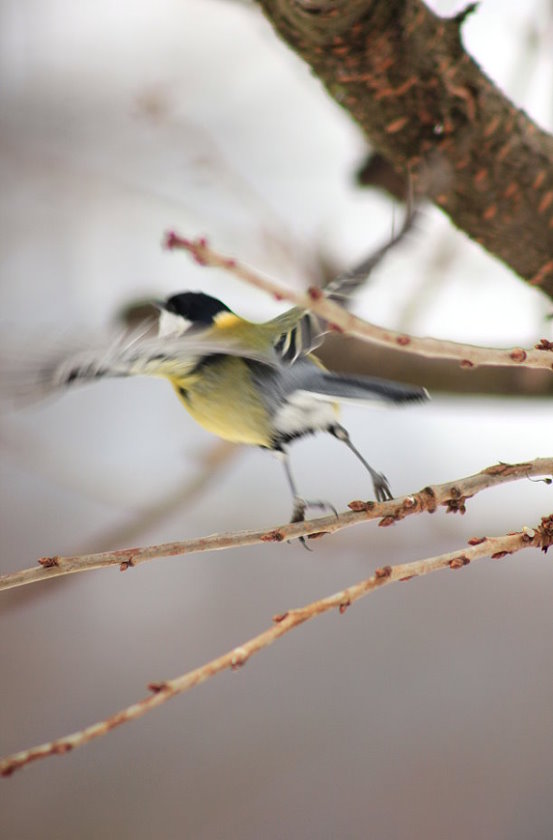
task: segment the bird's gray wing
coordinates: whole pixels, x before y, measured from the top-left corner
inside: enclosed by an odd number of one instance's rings
[[[274,345],[276,354],[281,361],[290,365],[296,363],[298,359],[314,352],[322,343],[325,333],[318,316],[306,310],[294,326],[280,335]]]
[[[314,314],[298,307],[294,307],[262,325],[272,343],[277,358],[285,364],[292,365],[300,358],[308,355],[316,350],[322,342],[325,332],[321,325],[320,319]]]

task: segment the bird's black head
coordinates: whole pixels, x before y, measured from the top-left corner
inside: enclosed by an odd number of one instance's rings
[[[232,312],[229,308],[219,300],[215,298],[200,292],[183,292],[169,297],[165,302],[164,307],[167,311],[184,318],[193,324],[210,325],[218,314],[222,312]]]

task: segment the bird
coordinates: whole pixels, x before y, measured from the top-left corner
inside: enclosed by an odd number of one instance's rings
[[[79,384],[111,377],[143,375],[164,378],[169,381],[183,406],[199,425],[227,441],[260,447],[276,454],[282,462],[293,501],[291,522],[303,521],[308,510],[314,508],[336,510],[329,502],[305,499],[299,491],[290,466],[288,448],[294,441],[318,432],[328,433],[346,445],[371,476],[375,498],[380,502],[393,498],[386,476],[372,467],[353,443],[347,430],[339,421],[339,403],[379,401],[393,405],[421,402],[429,398],[426,389],[373,377],[329,372],[314,353],[326,333],[318,318],[311,312],[295,307],[268,321],[257,323],[246,320],[233,312],[224,302],[203,292],[183,291],[155,303],[157,314],[157,335],[145,327],[107,343],[102,342],[70,352],[60,351],[41,362],[34,372],[33,391],[43,396]],[[338,298],[349,281],[354,285],[351,274],[328,287],[327,295]]]

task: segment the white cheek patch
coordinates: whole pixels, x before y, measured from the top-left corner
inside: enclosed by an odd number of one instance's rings
[[[313,430],[323,430],[335,424],[337,419],[337,411],[332,402],[323,399],[319,396],[307,391],[296,391],[288,397],[287,401],[275,414],[273,421],[276,430],[282,434],[292,435]]]
[[[158,337],[177,337],[184,334],[188,330],[191,325],[191,321],[183,317],[169,311],[162,309],[159,316],[158,325]]]

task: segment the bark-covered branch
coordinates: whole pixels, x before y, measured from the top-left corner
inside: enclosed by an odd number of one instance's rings
[[[366,521],[378,519],[381,526],[389,526],[412,515],[427,512],[431,513],[444,506],[447,512],[464,513],[467,500],[483,490],[517,480],[542,477],[550,485],[553,474],[553,456],[516,464],[501,463],[490,466],[475,474],[439,485],[427,486],[418,492],[384,502],[364,501],[349,502],[350,511],[300,522],[290,523],[266,530],[231,532],[155,545],[73,556],[54,556],[41,558],[35,566],[0,576],[0,591],[19,587],[57,577],[118,565],[122,571],[156,558],[190,554],[272,542],[277,543],[302,537],[320,537]]]
[[[363,320],[335,303],[318,287],[310,287],[305,293],[286,288],[239,263],[236,259],[222,255],[210,247],[204,238],[192,240],[181,237],[174,232],[169,232],[166,238],[167,248],[186,250],[201,265],[224,269],[239,279],[271,295],[278,300],[287,300],[299,308],[312,311],[327,322],[329,329],[357,337],[374,344],[399,349],[409,354],[437,359],[456,359],[462,368],[471,369],[479,365],[536,369],[551,371],[553,367],[553,343],[544,337],[532,348],[525,349],[520,347],[501,349],[482,347],[440,339],[416,337],[381,327]]]
[[[318,616],[335,609],[342,614],[354,603],[370,593],[391,583],[404,581],[442,569],[458,570],[479,559],[487,557],[499,558],[526,548],[542,548],[545,552],[553,541],[553,516],[542,517],[541,523],[535,527],[497,537],[476,538],[469,541],[469,546],[444,554],[393,566],[388,565],[376,570],[372,576],[327,597],[298,608],[288,610],[273,617],[273,624],[264,631],[220,656],[191,671],[172,679],[149,683],[150,693],[133,704],[102,720],[74,733],[0,759],[0,775],[8,777],[15,771],[39,759],[64,754],[110,732],[117,727],[135,720],[168,701],[224,671],[241,667],[255,654],[269,646],[291,630]]]
[[[524,112],[516,108],[488,78],[463,48],[460,32],[464,14],[446,20],[434,14],[419,0],[257,0],[278,33],[312,68],[331,94],[358,122],[373,147],[399,171],[412,173],[417,194],[428,196],[449,215],[455,224],[525,279],[553,298],[553,137],[539,128]]]
[[[327,336],[317,352],[318,357],[330,370],[351,374],[373,375],[388,379],[424,385],[433,396],[443,393],[452,394],[519,397],[532,398],[553,396],[553,377],[549,370],[519,367],[502,367],[480,366],[469,368],[460,366],[457,359],[431,359],[413,354],[407,354],[398,349],[373,344],[346,336],[333,333]]]

